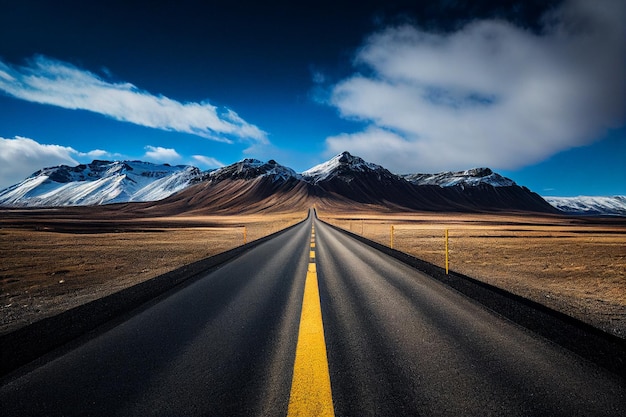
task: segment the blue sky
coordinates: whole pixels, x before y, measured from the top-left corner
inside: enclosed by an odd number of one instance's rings
[[[93,159],[135,159],[174,164],[191,164],[207,170],[250,157],[275,160],[300,172],[345,150],[399,173],[448,171],[487,166],[543,195],[626,195],[626,4],[619,0],[519,1],[444,1],[276,2],[150,1],[0,1],[0,188],[17,182],[44,166],[89,162]]]

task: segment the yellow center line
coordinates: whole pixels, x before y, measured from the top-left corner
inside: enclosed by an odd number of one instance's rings
[[[314,251],[310,251],[311,259],[308,268],[305,285],[294,368],[288,411],[288,416],[334,416],[331,388],[323,326]]]

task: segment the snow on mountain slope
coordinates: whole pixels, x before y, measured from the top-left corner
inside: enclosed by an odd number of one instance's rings
[[[93,205],[133,201],[150,201],[162,199],[200,180],[202,173],[197,167],[160,165],[138,161],[102,161],[96,160],[89,164],[83,164],[73,167],[64,165],[42,169],[23,181],[0,192],[0,206],[52,206]]]
[[[268,177],[277,182],[284,182],[290,179],[301,179],[301,176],[292,169],[279,164],[273,160],[265,162],[255,159],[246,159],[216,170],[208,174],[207,178],[209,181],[218,182],[227,179],[253,179],[259,177]]]
[[[515,182],[494,172],[488,168],[476,168],[458,172],[445,172],[434,174],[414,174],[402,175],[405,179],[415,185],[434,185],[442,187],[459,186],[477,186],[481,184],[486,184],[495,187],[508,187],[516,185]]]
[[[349,152],[342,152],[329,160],[321,164],[315,166],[306,171],[302,172],[302,176],[305,181],[315,184],[337,177],[347,177],[343,179],[350,180],[347,176],[351,176],[357,173],[376,173],[384,175],[394,175],[381,166],[371,163],[365,161],[359,157],[351,155]]]
[[[183,209],[192,203],[231,207],[233,202],[257,198],[277,204],[277,200],[301,202],[309,198],[337,199],[350,202],[420,210],[520,210],[557,213],[557,209],[574,214],[609,214],[626,215],[626,197],[587,197],[569,198],[547,197],[549,204],[540,196],[487,168],[477,168],[465,171],[397,176],[381,166],[367,162],[344,151],[327,161],[299,174],[273,160],[266,162],[255,159],[246,159],[211,172],[203,172],[192,166],[159,165],[138,161],[98,161],[73,167],[63,166],[44,168],[19,183],[0,191],[0,206],[13,207],[45,207],[79,205],[96,205],[127,202],[152,202],[167,199],[164,203]],[[180,194],[184,201],[177,207],[176,197]],[[233,193],[240,196],[233,200]],[[222,196],[229,201],[223,203]]]
[[[626,216],[626,196],[601,197],[589,196],[579,196],[577,197],[542,197],[550,204],[560,210],[569,214],[598,215],[609,215]]]

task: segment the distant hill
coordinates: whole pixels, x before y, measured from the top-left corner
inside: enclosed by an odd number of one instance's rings
[[[478,168],[466,171],[431,174],[396,175],[383,167],[366,161],[346,151],[300,174],[272,160],[265,162],[254,159],[246,159],[216,170],[204,172],[195,167],[160,165],[137,161],[95,161],[90,164],[74,167],[62,166],[42,169],[21,182],[0,192],[0,205],[8,207],[39,207],[128,203],[123,209],[154,215],[187,212],[229,212],[304,209],[314,204],[348,208],[357,204],[391,210],[462,211],[528,211],[548,213],[558,213],[555,208],[538,195],[487,168]]]
[[[545,200],[555,207],[564,212],[569,214],[584,215],[598,215],[621,216],[626,216],[626,196],[601,197],[593,196],[579,196],[577,197],[544,197]]]

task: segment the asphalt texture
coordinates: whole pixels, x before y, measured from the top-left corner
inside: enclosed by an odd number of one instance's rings
[[[320,225],[317,229],[317,268],[335,412],[339,416],[607,416],[626,415],[626,381],[486,309],[481,305],[412,268],[365,245],[334,229]]]
[[[74,349],[0,388],[0,415],[15,416],[259,416],[286,415],[304,286],[309,257],[310,221],[254,248],[206,276],[142,309],[126,321],[86,341]]]
[[[0,416],[285,416],[287,411],[310,246],[311,221],[315,224],[317,274],[335,416],[626,416],[626,380],[493,313],[470,299],[410,267],[311,218],[304,223],[257,246],[210,273],[137,309],[129,316],[88,335],[52,355],[47,360],[18,372],[0,387]]]

